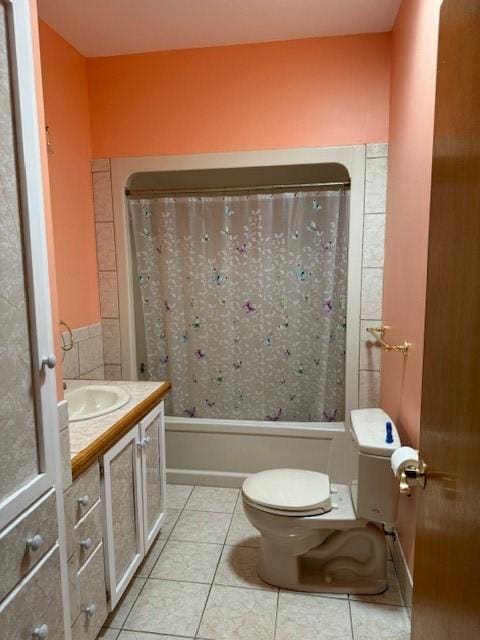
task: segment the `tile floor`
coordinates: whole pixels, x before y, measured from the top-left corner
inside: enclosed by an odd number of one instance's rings
[[[109,617],[99,637],[103,640],[176,640],[182,639],[223,640],[408,640],[410,636],[410,622],[407,609],[404,605],[393,563],[389,562],[389,589],[379,596],[310,595],[280,590],[265,583],[257,576],[255,568],[259,548],[259,534],[245,518],[238,489],[168,485],[168,514],[164,527],[119,605]]]

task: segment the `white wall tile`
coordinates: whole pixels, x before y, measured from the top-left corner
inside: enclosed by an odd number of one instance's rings
[[[96,242],[97,254],[98,268],[100,271],[105,270],[116,270],[115,244],[114,239],[114,231],[113,222],[96,222]]]
[[[380,398],[380,371],[359,371],[359,408],[363,408],[378,407]]]
[[[386,196],[387,174],[387,158],[372,158],[366,160],[365,204],[365,213],[384,213],[386,210]]]
[[[101,366],[80,376],[80,379],[93,380],[105,380],[104,365],[101,365]]]
[[[385,230],[385,214],[366,214],[364,217],[363,255],[363,267],[376,267],[383,268],[384,264]]]
[[[63,366],[64,378],[69,379],[73,379],[78,378],[80,374],[78,345],[79,344],[75,343],[71,350],[64,352]]]
[[[101,335],[79,342],[79,349],[80,376],[97,368],[103,366],[103,339]]]
[[[362,320],[360,326],[360,370],[380,371],[381,355],[382,352],[379,344],[370,333],[367,332],[367,327],[381,327],[382,321],[378,319],[371,320]]]
[[[95,219],[97,222],[106,221],[113,221],[113,212],[111,188],[111,180],[109,171],[99,172],[93,173],[93,187],[94,203]]]
[[[103,338],[104,362],[108,364],[121,364],[120,334],[119,319],[105,319],[102,321],[103,325]]]
[[[116,380],[122,380],[121,367],[120,365],[110,365],[106,364],[104,370],[105,376],[105,380],[115,381]]]
[[[95,159],[91,160],[91,170],[93,174],[93,172],[106,171],[110,171],[110,162],[109,158],[102,158],[98,159]]]
[[[369,158],[383,157],[387,157],[388,153],[388,143],[372,143],[366,145],[366,157]]]
[[[361,319],[367,319],[378,318],[382,316],[383,273],[383,269],[377,268],[366,268],[362,270],[362,283],[361,306]]]
[[[112,271],[99,271],[99,283],[100,301],[101,315],[102,319],[107,318],[118,318],[118,300],[117,277],[116,272]]]

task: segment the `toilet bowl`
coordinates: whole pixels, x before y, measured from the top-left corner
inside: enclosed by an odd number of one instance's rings
[[[242,488],[242,499],[246,517],[261,534],[260,556],[257,568],[258,574],[265,582],[287,589],[310,592],[369,594],[382,593],[387,587],[387,551],[383,527],[384,523],[392,524],[396,521],[398,490],[390,465],[391,454],[400,446],[398,434],[389,416],[379,408],[351,411],[351,432],[356,448],[357,468],[350,486],[331,484],[327,474],[297,469],[274,469],[260,472],[247,477]]]

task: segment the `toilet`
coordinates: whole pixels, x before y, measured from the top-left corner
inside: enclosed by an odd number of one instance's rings
[[[257,570],[260,577],[267,583],[290,590],[323,593],[379,594],[387,588],[387,550],[383,524],[395,524],[398,504],[398,485],[392,472],[390,459],[393,452],[401,445],[395,425],[382,409],[351,410],[351,432],[355,448],[356,469],[351,485],[331,484],[327,474],[297,469],[272,469],[252,474],[243,482],[242,497],[246,517],[261,534],[261,548]]]

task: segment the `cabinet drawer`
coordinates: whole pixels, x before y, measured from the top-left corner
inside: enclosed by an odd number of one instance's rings
[[[73,482],[73,498],[75,522],[78,522],[88,511],[100,497],[100,471],[98,461]]]
[[[80,606],[80,615],[77,624],[80,625],[79,637],[83,640],[94,640],[97,636],[107,616],[107,608],[103,548],[103,543],[100,543],[91,555],[89,559],[78,574],[78,586]]]
[[[103,534],[101,504],[99,499],[91,510],[79,521],[75,527],[75,534],[76,546],[78,554],[78,568],[82,567],[100,542]]]
[[[56,506],[56,496],[55,491],[50,491],[17,519],[0,533],[0,557],[1,561],[0,584],[0,602],[15,586],[38,562],[56,542],[58,535],[58,530]]]
[[[27,576],[0,606],[0,632],[3,640],[32,640],[34,630],[45,625],[48,629],[48,640],[64,640],[63,606],[62,599],[60,569],[60,562],[58,546],[53,549]]]

